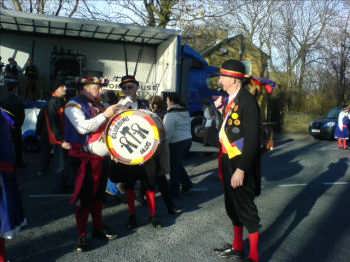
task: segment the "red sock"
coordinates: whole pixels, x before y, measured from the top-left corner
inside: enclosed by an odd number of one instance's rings
[[[150,215],[152,217],[156,216],[156,207],[155,192],[153,191],[148,191],[150,190],[146,191],[147,202],[148,204]]]
[[[0,238],[0,262],[6,262],[6,257],[5,244],[5,240],[6,239]]]
[[[339,139],[337,140],[338,144],[338,148],[341,148],[342,146],[342,139]]]
[[[250,250],[249,257],[252,261],[257,262],[259,261],[259,232],[257,232],[249,234]]]
[[[90,210],[92,216],[93,224],[94,229],[99,230],[103,230],[102,213],[103,205],[101,201],[95,201],[91,209]]]
[[[236,251],[243,251],[243,227],[241,226],[234,226],[234,239],[232,244],[232,248]]]
[[[87,227],[89,212],[90,212],[89,208],[78,207],[75,214],[77,226],[79,237],[86,237],[87,235]]]
[[[135,191],[131,189],[128,189],[127,192],[127,198],[129,214],[131,215],[135,215],[136,213],[135,201],[136,197]]]

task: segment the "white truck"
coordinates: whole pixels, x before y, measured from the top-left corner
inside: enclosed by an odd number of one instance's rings
[[[121,76],[128,74],[135,75],[141,84],[140,95],[146,98],[156,94],[160,95],[164,92],[177,92],[188,106],[197,126],[202,121],[195,117],[201,115],[203,98],[211,96],[206,81],[211,74],[215,74],[216,69],[208,66],[205,60],[196,52],[188,46],[181,45],[181,38],[178,31],[156,28],[71,18],[27,14],[23,13],[5,10],[0,10],[0,54],[5,62],[10,57],[14,58],[20,67],[24,68],[30,56],[38,69],[39,78],[37,84],[42,95],[48,95],[49,86],[58,77],[74,78],[89,72],[98,73],[110,79],[109,89],[118,89],[118,84]]]

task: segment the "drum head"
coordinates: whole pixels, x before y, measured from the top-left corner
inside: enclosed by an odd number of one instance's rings
[[[127,110],[116,115],[110,120],[106,128],[106,141],[107,147],[110,153],[117,161],[127,165],[138,165],[142,164],[151,158],[157,150],[160,140],[160,127],[158,122],[149,114],[144,111],[131,110]]]

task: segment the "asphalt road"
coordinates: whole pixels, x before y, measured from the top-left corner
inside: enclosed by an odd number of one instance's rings
[[[155,261],[178,262],[207,261],[213,262],[227,260],[217,258],[212,249],[232,240],[232,227],[225,213],[221,186],[216,173],[217,164],[214,155],[193,154],[188,161],[187,168],[196,184],[195,191],[187,194],[176,200],[178,205],[183,207],[184,213],[174,218],[167,214],[161,199],[158,202],[161,221],[165,224],[165,228],[154,230],[147,222],[147,208],[138,206],[137,210],[140,226],[134,231],[126,231],[127,208],[125,204],[109,204],[104,212],[105,222],[118,233],[119,238],[107,243],[91,240],[92,250],[82,254],[76,254],[74,250],[76,238],[73,210],[67,203],[68,197],[33,198],[33,194],[51,193],[53,189],[53,181],[51,176],[39,177],[35,175],[38,164],[37,155],[27,155],[26,158],[31,167],[21,171],[21,187],[23,191],[24,204],[29,224],[16,239],[8,242],[8,251],[11,262],[27,261],[40,262],[59,261],[63,262],[84,261],[134,261],[151,262]],[[263,193],[256,201],[261,215],[261,261],[301,262],[306,261],[339,262],[348,262],[350,255],[350,172],[348,168],[350,151],[337,150],[335,142],[313,140],[308,137],[294,136],[287,138],[282,138],[274,151],[263,156]]]

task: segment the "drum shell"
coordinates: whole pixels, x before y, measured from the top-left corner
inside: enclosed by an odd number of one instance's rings
[[[85,146],[85,150],[90,153],[93,154],[103,157],[107,156],[109,155],[109,151],[106,144],[105,139],[105,129],[107,125],[105,124],[99,128],[96,132],[90,134],[88,137],[87,145]]]

